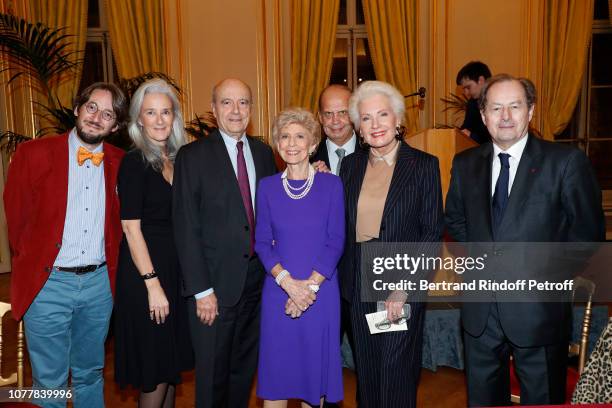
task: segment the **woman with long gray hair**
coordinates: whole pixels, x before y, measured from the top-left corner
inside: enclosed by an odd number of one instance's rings
[[[121,243],[116,284],[115,317],[115,379],[122,388],[129,384],[140,390],[139,407],[174,407],[175,385],[180,382],[180,372],[193,367],[192,349],[189,334],[185,301],[181,294],[179,265],[174,242],[171,218],[172,188],[174,160],[179,149],[185,142],[182,114],[175,90],[161,78],[142,83],[132,98],[128,131],[135,148],[126,154],[121,164],[118,179],[121,219],[124,235]]]

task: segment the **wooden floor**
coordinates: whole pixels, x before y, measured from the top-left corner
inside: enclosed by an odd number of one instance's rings
[[[419,386],[418,407],[445,408],[466,407],[466,398],[463,371],[447,368],[441,368],[435,373],[424,368]],[[117,385],[112,381],[112,350],[108,346],[106,373],[105,396],[107,407],[125,407],[136,406],[137,392],[133,391],[121,391]],[[192,370],[183,377],[184,383],[177,387],[176,407],[194,407],[194,374]],[[353,370],[344,369],[344,376],[345,398],[341,406],[347,408],[357,407],[355,400],[355,384],[356,380]],[[262,401],[255,397],[255,387],[252,388],[249,407],[262,407]],[[300,403],[292,402],[289,407],[299,407]]]
[[[418,393],[418,407],[444,408],[466,407],[465,383],[463,371],[442,367],[435,373],[423,368]],[[107,407],[136,407],[138,391],[133,390],[120,390],[113,380],[114,367],[113,338],[108,338],[107,345],[105,376],[105,399]],[[6,378],[9,373],[15,371],[16,363],[16,346],[15,342],[16,324],[13,319],[7,316],[3,319],[3,338],[1,375]],[[189,371],[183,377],[183,383],[177,387],[176,408],[194,407],[194,371]],[[355,386],[356,380],[353,371],[345,368],[344,377],[345,399],[341,406],[347,408],[356,407],[355,396]],[[10,274],[0,274],[0,301],[9,301],[9,284]],[[261,407],[263,402],[255,397],[255,389],[253,386],[249,407]],[[25,379],[26,385],[31,385],[31,372],[29,363],[26,359]],[[298,402],[290,404],[290,407],[299,407]]]

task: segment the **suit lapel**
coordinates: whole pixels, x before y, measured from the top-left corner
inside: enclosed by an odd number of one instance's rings
[[[104,168],[105,190],[105,223],[107,227],[112,217],[112,211],[118,197],[117,184],[117,174],[120,163],[121,157],[118,157],[112,150],[108,148],[108,144],[104,143],[103,147],[104,155]]]
[[[246,210],[242,204],[242,197],[236,175],[225,143],[219,131],[215,130],[210,136],[215,154],[218,159],[219,165],[219,176],[224,180],[223,185],[227,186],[228,192],[229,194],[235,196],[231,199],[231,203],[240,203],[240,207],[245,220],[247,220]],[[260,174],[256,164],[256,173]],[[251,151],[254,155],[252,148]],[[254,159],[256,163],[258,162]]]
[[[474,181],[474,186],[482,186],[475,196],[476,201],[474,204],[477,206],[476,213],[483,215],[484,223],[487,233],[491,239],[494,237],[492,214],[492,194],[493,194],[491,185],[492,181],[492,164],[493,146],[490,142],[482,151],[479,157],[479,161],[475,166],[473,183]]]
[[[405,185],[409,183],[414,174],[415,159],[413,149],[403,142],[401,142],[395,167],[392,176],[384,208],[382,219],[384,220],[387,216],[390,210],[394,207],[398,200]]]
[[[331,169],[329,157],[329,153],[327,147],[326,141],[324,140],[323,140],[320,145],[319,150],[320,148],[320,157],[319,159],[325,162],[326,166]]]
[[[329,156],[326,142],[327,138],[325,136],[321,141],[317,147],[316,152],[316,153],[312,158],[311,162],[322,161],[324,161],[327,167],[331,169],[329,160]]]
[[[252,136],[247,136],[250,150],[253,157],[254,164],[256,173],[256,183],[255,190],[257,194],[257,187],[261,178],[265,173],[265,158],[263,154],[265,152],[261,149],[259,149],[260,145],[259,147]]]
[[[219,131],[214,131],[210,136],[210,138],[213,143],[213,148],[218,159],[220,168],[220,176],[226,180],[225,184],[231,192],[239,197],[241,197],[237,179],[227,148]]]
[[[350,225],[356,225],[356,220],[358,203],[358,199],[364,179],[367,166],[368,154],[366,149],[361,151],[355,151],[355,173],[350,177],[350,181],[348,185],[349,190],[346,194],[350,201],[347,205],[348,214]]]
[[[59,201],[56,202],[57,207],[61,213],[61,219],[65,219],[67,204],[68,188],[69,156],[68,152],[69,148],[68,143],[68,133],[58,137],[60,140],[55,144],[53,152],[48,156],[51,161],[48,171],[53,175],[47,179],[49,179],[56,183],[56,191],[64,192],[58,196]]]

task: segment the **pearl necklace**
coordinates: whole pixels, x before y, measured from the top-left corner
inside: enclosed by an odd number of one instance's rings
[[[288,180],[286,171],[282,178],[283,187],[288,196],[292,199],[296,200],[301,199],[307,195],[312,187],[314,180],[315,171],[313,167],[309,166],[308,176],[306,180],[303,185],[298,187],[294,187],[290,185]],[[297,191],[295,192],[302,190],[301,193],[295,194],[290,190]]]

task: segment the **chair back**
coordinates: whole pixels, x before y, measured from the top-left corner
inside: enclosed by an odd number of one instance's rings
[[[578,356],[578,371],[568,366],[567,388],[569,392],[568,401],[571,400],[571,392],[573,392],[578,377],[584,369],[588,350],[588,342],[591,323],[592,311],[592,300],[595,290],[595,284],[591,281],[582,277],[576,277],[573,282],[572,301],[572,305],[578,301],[577,295],[582,293],[586,295],[584,314],[582,321],[580,336],[578,343],[569,343],[569,356]],[[511,403],[520,404],[520,385],[518,379],[515,374],[512,359],[511,360],[511,370],[510,374],[511,390]],[[581,302],[584,299],[580,297]]]
[[[16,384],[19,389],[23,387],[23,377],[24,343],[24,337],[23,320],[19,321],[16,335],[17,343],[17,370],[6,378],[2,377],[1,373],[2,371],[3,341],[5,337],[3,330],[2,318],[9,312],[11,311],[11,305],[8,303],[0,302],[0,386]]]
[[[580,336],[578,344],[570,344],[569,352],[574,355],[578,354],[578,373],[581,374],[584,368],[588,351],[588,343],[591,323],[592,311],[592,300],[595,290],[595,284],[591,281],[582,277],[577,277],[574,279],[573,292],[573,300],[576,301],[576,295],[578,291],[583,290],[586,295],[587,295],[582,323]]]

